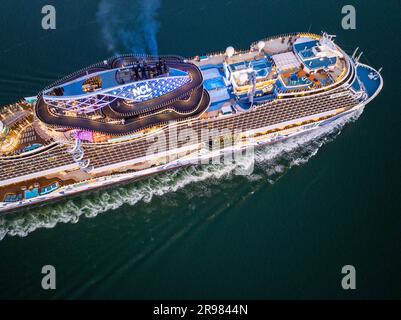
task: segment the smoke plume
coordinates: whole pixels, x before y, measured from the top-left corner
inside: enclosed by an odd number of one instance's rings
[[[157,20],[158,12],[161,5],[161,0],[101,0],[99,4],[96,16],[105,42],[107,44],[108,50],[114,54],[125,52],[142,54],[158,55],[157,34],[159,27],[159,23]]]

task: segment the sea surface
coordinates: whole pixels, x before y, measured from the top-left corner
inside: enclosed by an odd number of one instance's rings
[[[362,113],[336,123],[327,129],[258,150],[253,173],[247,176],[235,175],[236,169],[252,166],[252,159],[245,158],[235,165],[213,165],[192,167],[158,175],[132,184],[86,195],[0,218],[0,298],[89,299],[221,298],[290,299],[324,298],[335,299],[380,298],[401,298],[401,113],[400,22],[401,2],[397,0],[376,1],[372,0],[355,1],[231,0],[176,1],[96,0],[51,1],[56,9],[56,30],[41,29],[42,7],[50,1],[3,0],[0,15],[0,104],[4,105],[25,96],[31,96],[53,81],[71,72],[119,53],[140,52],[192,56],[223,50],[229,45],[244,49],[252,42],[271,35],[298,31],[327,32],[337,35],[337,42],[350,54],[358,45],[365,53],[362,61],[376,68],[383,66],[384,90]],[[356,30],[343,30],[341,9],[347,3],[356,7]],[[356,290],[343,290],[341,286],[343,265],[353,265],[356,270]],[[53,265],[56,269],[56,290],[42,290],[43,265]]]

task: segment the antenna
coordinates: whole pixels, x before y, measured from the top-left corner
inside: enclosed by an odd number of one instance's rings
[[[352,56],[353,60],[354,59],[356,54],[359,49],[359,47],[357,47],[353,53]]]
[[[362,51],[355,60],[357,61],[355,62],[359,62],[360,59],[363,53]]]

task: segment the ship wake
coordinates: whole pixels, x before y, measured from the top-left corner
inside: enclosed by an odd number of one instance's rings
[[[95,217],[100,213],[111,212],[126,205],[134,207],[139,203],[150,203],[154,198],[167,197],[173,193],[181,193],[188,201],[194,197],[212,197],[211,187],[220,185],[225,181],[234,179],[237,172],[245,172],[253,165],[254,169],[250,175],[244,176],[250,183],[256,181],[273,184],[294,166],[302,165],[315,155],[323,145],[331,141],[340,134],[345,124],[355,121],[361,115],[362,110],[335,121],[329,125],[279,143],[256,150],[254,156],[243,157],[234,164],[218,164],[187,167],[176,170],[172,172],[163,173],[134,182],[128,185],[80,196],[54,204],[50,204],[8,215],[0,218],[0,241],[7,235],[23,237],[40,228],[53,228],[59,223],[77,223],[81,216],[88,217]],[[190,191],[189,185],[196,185],[196,192]],[[177,206],[177,203],[169,203],[168,205]],[[162,205],[159,201],[157,205]]]

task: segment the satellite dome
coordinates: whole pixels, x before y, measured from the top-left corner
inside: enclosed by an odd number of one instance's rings
[[[265,46],[265,42],[264,41],[260,41],[257,43],[257,47],[259,51],[262,51],[263,50]]]
[[[234,55],[235,51],[235,49],[231,46],[230,46],[226,48],[226,54],[228,57],[232,57]]]

